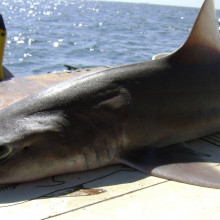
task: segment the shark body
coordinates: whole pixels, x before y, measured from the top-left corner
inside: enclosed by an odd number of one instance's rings
[[[189,37],[183,46],[174,53],[160,59],[146,62],[117,67],[69,80],[51,87],[5,108],[0,111],[0,184],[14,183],[34,180],[58,174],[88,170],[117,163],[122,163],[136,168],[149,174],[178,181],[207,187],[220,188],[220,171],[206,164],[200,156],[191,151],[185,146],[184,142],[216,132],[220,130],[220,39],[216,23],[213,0],[206,0],[201,10]]]

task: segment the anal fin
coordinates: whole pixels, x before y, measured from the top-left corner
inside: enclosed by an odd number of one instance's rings
[[[182,143],[162,148],[152,148],[142,149],[127,153],[122,156],[122,163],[137,169],[141,171],[154,176],[185,183],[206,187],[216,188],[220,188],[220,172],[217,168],[212,166],[202,158],[201,154],[193,151],[186,147],[186,144]]]

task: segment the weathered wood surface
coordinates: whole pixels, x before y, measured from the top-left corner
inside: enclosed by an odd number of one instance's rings
[[[14,103],[22,99],[23,98],[40,91],[41,90],[50,87],[50,86],[63,81],[76,77],[87,74],[92,74],[92,73],[107,69],[107,67],[98,67],[100,68],[85,69],[74,71],[58,72],[39,75],[34,75],[30,76],[13,78],[9,80],[1,82],[0,83],[0,109],[1,109]]]

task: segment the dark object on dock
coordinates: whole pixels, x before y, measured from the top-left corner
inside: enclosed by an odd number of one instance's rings
[[[0,15],[0,29],[7,31],[6,30],[5,26],[1,13]]]
[[[3,70],[4,80],[8,80],[14,77],[12,73],[4,66],[3,65]]]
[[[70,65],[66,64],[63,65],[69,70],[75,70],[80,69],[80,68]]]

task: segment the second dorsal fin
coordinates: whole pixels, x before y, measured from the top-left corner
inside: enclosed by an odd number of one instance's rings
[[[217,26],[215,10],[214,5],[214,0],[205,0],[203,5],[197,18],[190,34],[184,45],[175,52],[169,56],[172,63],[182,64],[197,65],[209,65],[218,64],[220,60],[220,38],[219,31]]]

